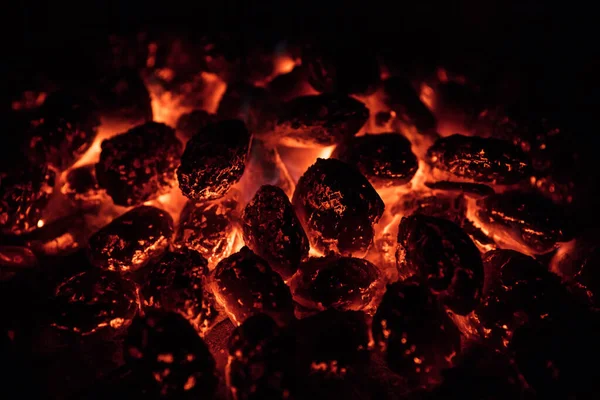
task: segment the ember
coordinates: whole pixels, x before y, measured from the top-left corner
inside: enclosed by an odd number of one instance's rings
[[[343,41],[279,34],[272,39],[244,35],[260,22],[246,14],[215,25],[235,28],[245,34],[162,34],[153,31],[96,42],[85,37],[83,48],[56,55],[24,47],[23,55],[34,57],[27,68],[2,74],[14,79],[0,104],[6,136],[0,150],[0,346],[10,371],[8,386],[20,397],[76,399],[136,398],[271,399],[595,398],[600,380],[593,366],[600,355],[597,334],[600,289],[596,158],[597,145],[579,144],[594,125],[581,117],[580,94],[564,96],[577,112],[569,119],[529,94],[537,87],[571,86],[570,75],[551,69],[557,60],[533,66],[523,82],[508,64],[490,66],[448,48],[454,29],[443,30],[431,15],[417,23],[449,36],[438,49],[413,36],[339,34]],[[212,13],[190,13],[195,28],[212,25]],[[330,27],[336,23],[323,2],[314,8]],[[387,30],[399,16],[377,22]],[[553,71],[549,83],[536,78],[547,70]],[[413,57],[412,49],[423,47],[423,57]],[[179,9],[167,4],[159,14]],[[70,33],[81,30],[69,23]]]

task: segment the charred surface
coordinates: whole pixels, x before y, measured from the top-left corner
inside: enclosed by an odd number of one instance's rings
[[[243,215],[243,231],[245,243],[258,255],[266,260],[273,269],[281,275],[283,279],[287,279],[296,272],[301,261],[308,257],[309,245],[308,239],[296,214],[288,198],[282,190],[276,186],[266,185],[261,187],[245,208]]]
[[[567,225],[563,211],[549,200],[538,195],[514,191],[497,194],[478,201],[478,207],[477,216],[483,224],[491,230],[495,228],[518,245],[526,247],[531,253],[536,254],[546,253],[555,248],[558,241],[567,240]]]
[[[418,170],[418,160],[411,150],[411,143],[401,135],[393,133],[371,135],[369,134],[359,137],[354,137],[338,146],[333,153],[332,157],[356,166],[360,171],[374,186],[385,186],[402,185],[408,183]]]
[[[465,315],[471,312],[478,304],[483,286],[484,273],[481,258],[479,252],[467,234],[457,225],[445,219],[415,214],[411,216],[402,218],[399,228],[398,241],[400,248],[397,260],[400,270],[407,269],[407,275],[414,275],[423,280],[448,308],[460,315]]]
[[[70,165],[88,149],[96,136],[100,122],[97,110],[93,103],[82,97],[58,91],[47,98],[36,117],[29,122],[29,129],[27,133],[28,145],[25,150],[32,164],[42,164],[47,163],[59,170],[63,170]]]
[[[220,262],[217,266],[214,273],[214,292],[217,299],[223,305],[233,321],[238,325],[242,323],[250,316],[259,313],[265,313],[272,317],[280,324],[285,324],[293,320],[293,305],[290,291],[278,274],[274,272],[265,260],[257,256],[249,248],[245,247],[238,252]]]
[[[275,136],[284,144],[296,147],[327,146],[339,143],[355,135],[369,118],[369,110],[363,103],[350,97],[326,94],[328,95],[314,95],[298,97],[282,105],[281,115],[278,119],[275,128]]]
[[[123,206],[132,206],[154,198],[169,191],[175,184],[175,171],[181,152],[181,144],[176,137],[173,129],[162,123],[149,122],[131,129],[124,133],[102,142],[102,150],[99,162],[96,166],[96,175],[100,186],[106,189],[107,193],[111,196],[115,204]]]
[[[29,232],[37,228],[45,208],[53,191],[56,173],[45,166],[21,166],[5,172],[0,172],[0,226],[3,234],[21,234]]]
[[[373,226],[379,219],[383,213],[384,203],[368,181],[359,171],[347,164],[335,159],[319,159],[302,176],[298,182],[292,202],[299,218],[303,225],[312,245],[323,251],[333,250],[343,254],[364,253],[372,243],[374,233]]]
[[[389,285],[376,313],[374,318],[372,327],[375,344],[383,353],[390,368],[403,376],[408,386],[413,388],[433,386],[441,381],[441,370],[452,366],[452,359],[460,350],[460,332],[428,289],[414,282],[407,281],[402,283],[396,283]]]
[[[95,269],[74,275],[58,285],[55,289],[52,301],[52,326],[58,329],[72,332],[82,335],[88,335],[101,330],[111,331],[113,335],[130,324],[137,310],[136,288],[133,282],[122,278],[117,272],[95,270]]]
[[[184,246],[197,251],[208,260],[210,268],[214,268],[217,262],[230,255],[233,245],[233,236],[235,229],[232,219],[232,210],[236,206],[230,202],[212,202],[196,203],[189,201],[182,211],[175,239],[175,244]]]
[[[168,253],[157,263],[148,267],[140,291],[143,307],[157,308],[181,314],[201,333],[205,332],[216,318],[218,313],[214,305],[214,298],[205,289],[209,273],[207,260],[198,252],[185,248],[177,251]]]
[[[373,306],[373,302],[382,288],[380,273],[376,266],[366,260],[347,257],[328,256],[321,258],[312,258],[300,265],[299,272],[295,275],[290,284],[294,298],[298,303],[305,307],[315,309],[324,309],[333,308],[339,310],[367,311]]]
[[[238,120],[228,120],[208,125],[193,137],[189,141],[182,156],[180,165],[177,172],[180,188],[184,195],[194,201],[214,200],[224,196],[233,184],[239,181],[244,171],[250,139],[250,135],[244,123]]]
[[[565,287],[561,284],[560,279],[532,258],[515,251],[507,250],[493,250],[484,255],[485,279],[484,294],[482,302],[476,311],[484,331],[484,337],[497,347],[502,348],[508,345],[516,328],[525,323],[541,319],[552,318],[559,316],[574,305]]]
[[[518,148],[509,142],[497,139],[489,138],[472,137],[457,134],[440,139],[427,151],[427,157],[430,164],[455,176],[472,180],[476,182],[489,182],[497,184],[510,184],[517,183],[528,177],[531,164],[527,156]]]
[[[151,206],[141,206],[131,210],[117,218],[90,237],[88,245],[88,252],[91,262],[96,266],[107,270],[125,272],[134,271],[159,258],[167,250],[173,231],[173,220],[167,212]]]

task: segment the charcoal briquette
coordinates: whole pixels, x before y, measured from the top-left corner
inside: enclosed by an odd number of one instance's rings
[[[177,171],[180,189],[185,196],[195,201],[215,200],[224,196],[233,185],[239,181],[245,169],[246,161],[250,139],[250,134],[242,121],[236,120],[227,120],[208,125],[188,141],[181,159],[181,164]]]
[[[173,233],[173,220],[167,212],[152,206],[140,206],[129,211],[117,218],[90,237],[88,245],[88,252],[90,260],[95,266],[107,270],[125,272],[134,271],[159,258],[164,254],[168,247],[170,239]]]
[[[277,121],[274,134],[281,143],[295,147],[328,146],[339,143],[355,135],[367,121],[369,117],[369,109],[361,102],[350,97],[332,94],[323,94],[298,97],[282,105],[281,114]]]
[[[208,348],[196,331],[184,317],[177,313],[158,310],[148,310],[144,316],[139,316],[133,320],[124,342],[124,355],[127,362],[133,369],[134,373],[140,378],[140,382],[147,382],[152,398],[183,398],[187,399],[200,398],[210,399],[214,397],[218,381],[215,369],[215,361]]]
[[[124,133],[103,141],[101,147],[100,161],[96,165],[96,176],[99,184],[112,198],[115,204],[123,206],[132,206],[157,197],[171,190],[176,183],[175,178],[175,172],[182,150],[182,145],[176,137],[173,129],[164,124],[155,122],[149,122],[137,126]]]
[[[249,318],[233,332],[229,340],[229,362],[226,370],[228,381],[234,398],[239,400],[260,399],[279,399],[294,398],[298,384],[298,374],[296,362],[296,347],[293,335],[282,329],[267,314],[258,314]]]
[[[466,233],[457,225],[446,219],[416,214],[407,217],[403,217],[400,223],[398,237],[398,242],[400,249],[397,260],[400,271],[406,275],[413,275],[425,281],[428,286],[448,308],[460,315],[469,314],[479,303],[484,281],[484,271],[479,251]]]
[[[258,255],[266,260],[273,269],[280,274],[282,278],[287,279],[296,272],[301,261],[308,257],[309,245],[308,239],[297,216],[288,198],[282,189],[269,185],[263,185],[244,209],[243,218],[243,233],[245,244]]]
[[[358,137],[354,137],[338,146],[333,153],[332,157],[356,166],[360,171],[373,185],[385,187],[396,185],[402,185],[408,183],[418,170],[418,159],[411,150],[411,142],[401,135],[393,133],[375,134],[369,134]]]
[[[178,227],[175,239],[175,244],[184,246],[197,251],[208,260],[209,266],[211,269],[222,259],[230,255],[232,250],[234,237],[235,227],[232,221],[232,212],[236,205],[231,202],[210,202],[196,203],[191,201],[186,204],[181,213]]]
[[[259,313],[268,314],[280,324],[289,323],[293,318],[293,303],[289,288],[285,284],[280,275],[273,271],[267,262],[255,254],[248,247],[243,247],[240,251],[221,261],[217,266],[214,272],[213,283],[213,291],[217,299],[224,307],[234,322],[239,325],[252,315]]]
[[[378,295],[383,289],[382,277],[377,267],[370,262],[363,259],[330,255],[322,258],[312,258],[301,264],[299,270],[290,283],[294,299],[303,306],[310,309],[325,309],[332,308],[340,310],[369,311]]]
[[[384,204],[380,197],[365,177],[355,168],[341,161],[333,159],[319,159],[300,178],[296,187],[292,202],[299,218],[303,225],[312,245],[323,251],[333,250],[342,254],[365,253],[372,242],[374,233],[373,227],[383,213]]]
[[[67,279],[55,288],[52,303],[52,326],[58,329],[72,332],[82,335],[88,335],[103,329],[116,333],[130,324],[138,309],[135,283],[123,278],[115,272],[92,269],[77,274]]]
[[[39,227],[43,212],[53,191],[56,173],[44,165],[36,166],[26,165],[28,166],[18,166],[6,172],[0,172],[0,227],[3,234],[21,234],[29,232]]]
[[[498,184],[514,184],[527,178],[530,172],[531,164],[525,153],[520,149],[509,142],[498,139],[466,136],[458,134],[438,139],[427,151],[427,161],[434,167],[458,177],[472,180],[476,182],[486,182]]]
[[[199,253],[190,249],[183,248],[176,251],[166,253],[160,261],[147,268],[140,292],[143,307],[157,308],[181,314],[201,333],[205,332],[216,318],[218,313],[213,303],[212,294],[207,292],[205,288],[209,273],[207,260]]]
[[[100,122],[96,107],[90,100],[70,93],[58,92],[48,96],[36,117],[29,121],[29,128],[26,133],[29,146],[24,150],[32,164],[40,164],[47,163],[59,170],[63,170],[83,155],[91,145],[96,136]]]
[[[372,328],[375,344],[383,353],[389,367],[403,377],[410,388],[426,387],[439,383],[441,379],[441,370],[452,366],[452,359],[460,350],[461,339],[459,331],[430,290],[414,281],[409,280],[404,282],[399,282],[389,285],[374,317]]]
[[[499,193],[478,201],[477,217],[483,225],[493,232],[500,232],[514,242],[513,246],[526,248],[533,254],[547,253],[556,247],[557,242],[568,240],[567,227],[563,211],[550,200],[539,195],[515,191]]]
[[[516,328],[525,322],[555,317],[564,313],[569,307],[574,305],[566,289],[562,284],[559,277],[550,272],[533,258],[512,250],[494,250],[485,254],[483,258],[485,270],[485,281],[482,301],[476,312],[484,330],[484,337],[494,345],[500,348],[505,347],[510,340]]]

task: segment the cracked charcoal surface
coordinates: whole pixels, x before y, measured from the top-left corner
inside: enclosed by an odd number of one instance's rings
[[[238,120],[228,120],[208,125],[188,141],[177,172],[180,188],[184,195],[194,201],[214,200],[224,196],[233,184],[239,181],[245,169],[246,160],[250,139],[250,135],[244,123]]]
[[[177,133],[181,135],[181,137],[187,140],[191,139],[194,135],[198,133],[208,125],[215,122],[216,116],[203,110],[195,110],[188,113],[182,114],[177,121],[176,128]]]
[[[95,266],[105,269],[123,272],[134,271],[159,258],[167,250],[173,231],[173,220],[167,212],[151,206],[140,206],[131,210],[117,218],[90,237],[88,245],[88,254],[91,261]]]
[[[100,122],[95,106],[87,99],[69,94],[59,92],[49,96],[35,117],[29,123],[29,128],[27,133],[28,147],[26,151],[30,161],[34,164],[40,164],[47,163],[60,170],[65,169],[84,153],[91,145],[97,133]]]
[[[220,101],[217,113],[217,117],[222,120],[236,119],[243,120],[251,134],[262,134],[273,131],[277,117],[279,104],[265,89],[242,83],[236,84],[228,85],[226,91]]]
[[[56,173],[44,166],[24,166],[15,168],[5,172],[0,172],[0,227],[3,234],[21,234],[29,232],[37,228],[39,221],[53,191]]]
[[[280,324],[286,324],[294,318],[292,298],[289,289],[278,274],[274,272],[266,261],[256,255],[248,247],[243,247],[240,251],[221,261],[217,266],[214,272],[213,283],[215,296],[223,305],[234,321],[239,325],[252,315],[259,313],[268,314]]]
[[[109,330],[115,333],[120,329],[129,325],[137,310],[136,287],[132,281],[120,277],[119,273],[94,269],[76,274],[58,285],[55,289],[52,301],[52,326],[60,330],[66,330],[83,335],[88,335],[103,329]]]
[[[146,307],[157,308],[178,313],[185,317],[200,333],[204,333],[217,316],[217,311],[214,306],[214,300],[211,293],[206,292],[204,286],[209,272],[207,260],[199,253],[193,250],[184,248],[174,252],[169,252],[157,263],[148,267],[141,289],[142,305]]]
[[[168,312],[157,310],[149,310],[145,316],[135,318],[129,329],[124,345],[124,353],[127,363],[131,366],[141,382],[146,383],[146,388],[153,398],[213,398],[218,382],[215,369],[215,361],[204,342],[187,320],[177,313]]]
[[[484,271],[479,251],[465,232],[457,225],[445,219],[416,214],[407,217],[403,217],[399,225],[398,242],[400,247],[397,259],[400,270],[407,270],[409,275],[415,275],[424,281],[446,306],[459,315],[465,315],[471,312],[479,302],[484,280]]]
[[[364,253],[372,243],[374,233],[373,226],[379,219],[383,213],[384,203],[368,181],[360,172],[350,165],[334,159],[318,159],[302,176],[299,180],[295,190],[292,202],[299,218],[303,225],[312,245],[321,251],[334,250],[343,254]]]
[[[275,134],[281,143],[295,147],[327,146],[339,143],[355,135],[369,118],[369,109],[361,102],[352,98],[343,96],[325,94],[327,95],[314,95],[298,97],[282,105],[282,111],[275,128]]]
[[[356,46],[332,49],[320,48],[307,49],[302,60],[308,72],[308,80],[314,89],[323,93],[338,93],[367,95],[375,91],[380,81],[380,68],[375,54],[369,49]]]
[[[574,305],[565,287],[561,284],[560,279],[532,258],[515,251],[507,250],[495,250],[487,253],[483,258],[485,269],[485,277],[484,293],[481,305],[475,310],[484,329],[484,335],[492,344],[501,348],[506,346],[516,328],[525,322],[554,317],[563,313]]]
[[[563,211],[549,200],[538,195],[513,191],[493,195],[478,201],[477,217],[486,226],[500,230],[503,234],[519,244],[526,247],[534,254],[540,254],[545,253],[555,248],[557,242],[567,240],[567,222],[563,216]]]
[[[209,261],[209,267],[213,268],[217,262],[231,254],[233,244],[232,236],[235,230],[235,227],[231,219],[231,212],[235,205],[228,202],[208,202],[196,204],[190,200],[185,206],[180,216],[180,220],[175,239],[175,243],[197,251]]]
[[[411,143],[401,135],[393,133],[386,133],[373,135],[369,134],[358,137],[354,137],[338,146],[333,152],[332,157],[356,166],[362,174],[366,176],[373,185],[382,186],[402,185],[408,183],[415,174],[418,168],[418,160],[411,150]]]
[[[524,153],[510,142],[491,138],[472,137],[457,134],[439,139],[428,149],[427,156],[429,163],[435,167],[458,177],[470,179],[476,182],[490,182],[500,184],[510,184],[517,183],[528,177],[530,170],[530,161]]]
[[[415,126],[419,133],[425,134],[434,133],[437,123],[435,118],[431,112],[421,101],[417,93],[404,78],[397,77],[393,77],[383,81],[382,87],[384,95],[384,102],[390,109],[396,112],[398,118],[410,124]]]
[[[230,359],[227,370],[229,383],[233,394],[236,399],[278,399],[293,398],[297,391],[299,377],[296,364],[296,345],[294,337],[288,332],[283,330],[268,316],[264,314],[259,314],[249,318],[233,332],[229,340],[229,355]]]
[[[365,313],[358,311],[341,311],[330,309],[297,321],[293,327],[299,340],[300,356],[307,360],[302,362],[309,365],[313,374],[318,374],[338,376],[343,376],[349,369],[357,369],[365,365],[369,359],[368,345],[369,339]]]
[[[258,255],[266,260],[273,269],[281,275],[283,279],[287,279],[296,272],[301,261],[308,257],[309,245],[308,239],[288,198],[282,189],[275,186],[265,185],[260,188],[245,208],[243,215],[243,233],[245,244]]]
[[[115,204],[123,206],[135,205],[158,196],[167,192],[175,185],[175,170],[179,161],[182,146],[176,137],[173,129],[162,123],[149,122],[137,126],[124,133],[103,141],[100,160],[96,166],[96,175],[100,186],[105,189],[112,198]]]
[[[374,317],[372,328],[375,345],[383,352],[389,367],[403,377],[410,388],[425,387],[441,382],[441,370],[452,366],[452,359],[460,350],[460,333],[447,314],[427,288],[413,281],[405,281],[389,285]]]
[[[150,95],[144,82],[137,71],[130,69],[121,69],[117,73],[104,76],[100,78],[91,94],[101,116],[111,121],[124,121],[136,124],[141,124],[152,120],[152,112]]]
[[[104,200],[106,195],[104,190],[100,187],[96,178],[95,166],[90,164],[85,166],[72,169],[67,173],[66,181],[61,188],[61,192],[67,196],[71,202],[83,209],[92,209],[101,205]]]
[[[299,271],[290,284],[294,298],[299,303],[307,308],[320,309],[334,308],[340,310],[367,310],[372,306],[372,302],[382,288],[380,273],[376,266],[366,260],[347,257],[328,256],[320,258],[312,258],[300,265]]]

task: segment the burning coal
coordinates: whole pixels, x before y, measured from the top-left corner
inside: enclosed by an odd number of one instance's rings
[[[141,69],[108,69],[102,78],[81,88],[52,86],[52,93],[28,91],[13,101],[8,122],[23,141],[14,149],[27,155],[19,165],[3,165],[0,174],[0,276],[6,315],[2,320],[3,350],[40,368],[50,359],[60,360],[53,367],[75,384],[54,397],[106,398],[99,386],[128,397],[269,399],[422,397],[510,398],[557,393],[575,399],[598,391],[598,381],[576,358],[582,353],[600,355],[593,332],[600,293],[598,238],[580,234],[568,222],[568,206],[578,202],[573,185],[554,173],[547,154],[532,150],[530,132],[539,140],[561,134],[558,127],[540,130],[515,119],[500,106],[482,102],[476,82],[441,69],[430,77],[397,75],[368,49],[327,49],[313,44],[273,54],[263,49],[232,57],[226,41],[191,43],[173,38],[148,41]],[[62,351],[76,345],[78,355]],[[15,311],[6,305],[23,302]]]

